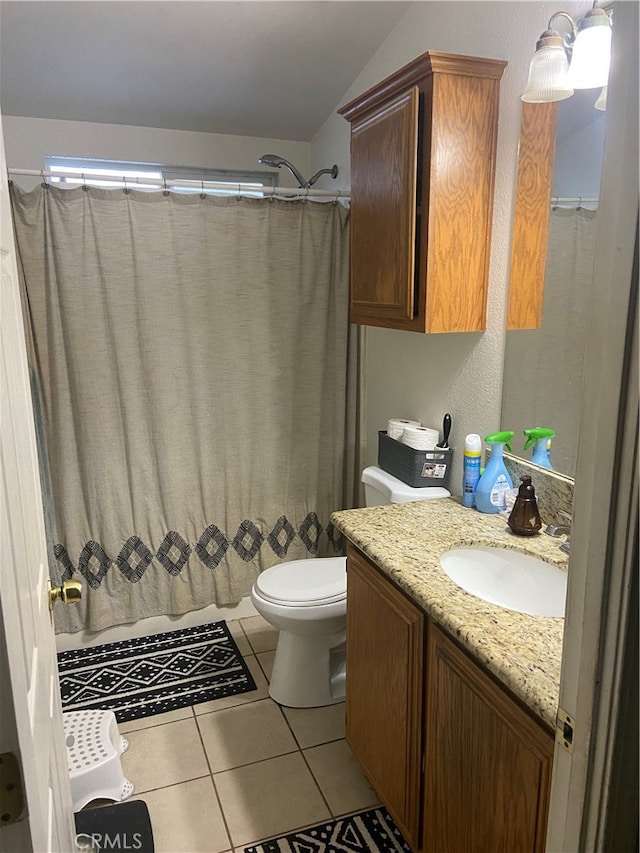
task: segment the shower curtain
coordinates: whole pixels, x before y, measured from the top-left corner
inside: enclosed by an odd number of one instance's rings
[[[582,392],[582,368],[592,300],[592,284],[597,218],[596,210],[557,207],[551,210],[542,323],[540,329],[507,331],[503,385],[502,423],[521,437],[523,429],[538,425],[551,427],[557,432],[551,450],[555,470],[571,474],[575,471],[577,438],[579,433]]]
[[[55,521],[52,535],[56,560],[63,577],[83,580],[83,603],[55,610],[57,631],[96,630],[158,614],[180,614],[213,603],[228,605],[247,595],[259,571],[279,561],[339,553],[343,544],[328,520],[333,510],[354,505],[357,445],[354,342],[348,324],[348,210],[338,204],[83,188],[68,190],[43,186],[29,193],[11,187],[31,363],[38,385]]]

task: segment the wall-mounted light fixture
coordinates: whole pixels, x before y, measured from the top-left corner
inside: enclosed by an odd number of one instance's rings
[[[536,51],[530,65],[528,83],[521,100],[528,102],[542,102],[559,101],[571,97],[576,89],[602,88],[597,104],[597,109],[603,109],[606,104],[606,94],[611,54],[611,18],[605,9],[599,8],[595,0],[593,7],[577,24],[568,12],[560,11],[550,17],[547,30],[541,34],[536,46]],[[552,26],[557,18],[564,18],[570,23],[571,32],[563,38]]]

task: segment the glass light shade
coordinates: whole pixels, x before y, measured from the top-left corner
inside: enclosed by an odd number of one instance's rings
[[[594,105],[595,109],[602,111],[606,111],[607,94],[608,86],[604,86],[601,91]]]
[[[571,97],[575,92],[567,82],[568,62],[564,48],[558,45],[550,45],[538,48],[531,61],[527,86],[521,97],[522,101],[535,103],[558,101]]]
[[[573,45],[572,57],[568,75],[568,84],[575,89],[601,88],[607,85],[611,55],[611,26],[600,24],[584,28],[580,30]]]

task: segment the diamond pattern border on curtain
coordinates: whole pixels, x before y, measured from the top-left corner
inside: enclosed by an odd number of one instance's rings
[[[324,529],[315,512],[309,512],[297,531],[285,515],[281,516],[266,537],[253,521],[246,519],[241,522],[232,540],[213,523],[202,532],[194,548],[176,530],[168,532],[154,555],[147,545],[136,535],[129,537],[114,560],[110,558],[100,544],[92,540],[84,544],[76,567],[65,546],[59,542],[54,548],[54,553],[60,567],[63,580],[68,580],[78,571],[92,589],[98,589],[110,569],[115,565],[125,578],[132,583],[139,583],[154,559],[172,576],[178,577],[193,552],[205,568],[215,570],[223,560],[229,548],[233,549],[242,560],[249,562],[254,559],[266,543],[280,559],[284,559],[297,536],[311,555],[317,553],[322,535],[326,535],[333,549],[337,553],[341,550],[343,537],[330,522]]]

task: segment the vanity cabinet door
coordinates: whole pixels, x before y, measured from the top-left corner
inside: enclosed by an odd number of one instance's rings
[[[483,853],[544,852],[554,737],[526,712],[450,639],[429,620],[428,657],[428,680],[426,700],[426,765],[422,846],[425,853]]]
[[[424,627],[424,615],[406,596],[387,581],[362,553],[350,546],[347,553],[346,736],[347,742],[381,800],[387,808],[413,850],[418,850],[421,759]]]

